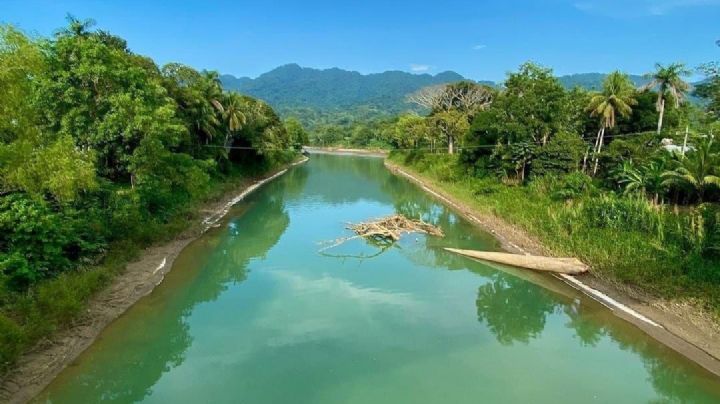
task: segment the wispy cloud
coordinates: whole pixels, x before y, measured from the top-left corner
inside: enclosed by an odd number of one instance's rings
[[[477,44],[472,47],[473,50],[481,50],[487,48],[487,45],[483,44]]]
[[[584,0],[573,3],[573,6],[577,9],[589,13],[614,16],[656,16],[665,15],[674,10],[684,8],[720,6],[720,0]]]
[[[432,69],[432,66],[424,64],[411,64],[409,69],[413,72],[419,73],[423,72],[427,72]]]

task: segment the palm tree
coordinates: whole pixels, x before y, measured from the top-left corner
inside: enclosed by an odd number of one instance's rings
[[[718,172],[720,165],[720,153],[713,153],[712,148],[713,137],[697,145],[695,150],[688,154],[686,158],[680,160],[679,166],[672,171],[665,172],[663,175],[664,179],[663,184],[669,186],[677,186],[689,188],[695,193],[699,202],[703,202],[704,195],[709,188],[713,186],[720,187],[720,173]]]
[[[239,93],[232,92],[225,95],[222,103],[216,100],[213,100],[213,104],[220,112],[225,125],[226,133],[225,140],[223,144],[228,153],[233,134],[241,129],[246,123],[246,117],[243,111],[243,100]]]
[[[682,80],[682,77],[687,76],[691,73],[682,63],[673,63],[667,66],[657,63],[655,72],[646,76],[652,80],[642,88],[646,89],[658,88],[658,96],[656,104],[656,108],[659,113],[657,129],[657,134],[661,134],[666,101],[668,94],[674,102],[677,109],[685,98],[685,94],[689,89],[689,84]]]
[[[59,30],[57,34],[65,36],[87,37],[91,33],[90,29],[96,25],[96,21],[92,19],[81,20],[70,14],[66,14],[66,19],[68,23],[68,27]]]
[[[651,197],[654,204],[658,204],[665,187],[664,183],[665,163],[662,159],[637,168],[631,162],[625,162],[622,167],[619,174],[619,183],[624,186],[624,194],[639,192]]]
[[[594,150],[595,156],[593,175],[595,175],[598,168],[599,154],[602,148],[606,128],[615,128],[617,115],[628,117],[632,111],[631,106],[637,104],[634,87],[628,76],[620,71],[615,71],[607,76],[604,81],[602,92],[593,95],[587,108],[591,116],[600,118],[600,129],[597,136]]]
[[[195,128],[201,133],[205,135],[205,144],[214,138],[216,131],[221,122],[218,118],[217,113],[221,114],[224,109],[220,101],[223,96],[218,74],[215,72],[203,72],[200,83],[200,99],[193,112]]]

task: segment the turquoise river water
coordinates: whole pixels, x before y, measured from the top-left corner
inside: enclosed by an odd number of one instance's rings
[[[205,234],[183,251],[163,283],[107,328],[98,340],[38,397],[37,402],[68,403],[118,402],[173,403],[578,403],[628,403],[667,402],[720,403],[720,380],[614,315],[608,309],[549,276],[487,265],[445,252],[442,246],[498,250],[497,242],[409,182],[388,172],[378,158],[314,155],[309,162],[268,183],[233,208],[222,225]],[[445,230],[445,239],[411,234],[386,250],[356,239],[320,253],[323,243],[349,234],[344,225],[397,212],[431,222]]]

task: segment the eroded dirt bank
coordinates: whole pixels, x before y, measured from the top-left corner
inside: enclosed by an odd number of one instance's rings
[[[580,283],[569,282],[558,277],[570,285],[597,300],[597,296],[588,292],[592,290],[601,293],[617,303],[615,307],[605,301],[600,301],[618,316],[632,323],[654,338],[665,344],[716,375],[720,376],[720,323],[691,302],[670,301],[653,297],[627,286],[596,277],[592,271],[574,278]],[[417,184],[424,190],[452,207],[468,219],[496,237],[504,249],[510,252],[553,256],[552,252],[527,233],[494,215],[482,213],[456,199],[414,171],[385,160],[386,167],[395,174],[402,176]],[[642,320],[642,316],[660,325],[659,327]],[[629,312],[622,310],[623,306],[631,310]]]
[[[17,403],[27,402],[42,391],[57,375],[95,341],[105,327],[122,314],[142,297],[150,293],[164,278],[171,269],[174,261],[184,248],[224,217],[231,207],[257,188],[285,173],[289,167],[307,162],[307,157],[255,181],[249,181],[242,189],[233,191],[217,201],[204,206],[201,210],[205,214],[203,219],[196,222],[172,241],[159,245],[149,247],[141,253],[139,259],[127,265],[125,271],[116,277],[107,288],[100,292],[88,303],[86,312],[67,328],[56,333],[53,337],[38,344],[34,349],[22,356],[15,367],[9,371],[0,381],[0,402]]]

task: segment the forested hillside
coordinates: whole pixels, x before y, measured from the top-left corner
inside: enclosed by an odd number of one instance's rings
[[[288,64],[261,75],[255,79],[242,78],[238,79],[229,75],[220,76],[225,89],[238,91],[264,100],[282,112],[302,106],[309,108],[323,110],[338,110],[362,106],[375,107],[391,114],[400,112],[411,107],[403,101],[405,95],[423,87],[463,80],[462,76],[453,72],[445,72],[435,75],[423,74],[417,75],[399,71],[390,71],[382,73],[365,75],[352,71],[335,68],[322,70],[301,67],[296,64]]]
[[[387,118],[408,111],[422,112],[422,108],[406,101],[407,95],[427,86],[469,80],[451,70],[434,75],[426,74],[414,74],[398,71],[393,71],[364,75],[360,73],[336,68],[322,70],[302,67],[296,64],[288,64],[277,68],[254,79],[226,74],[219,76],[224,89],[237,91],[266,101],[283,116],[295,116],[311,131],[321,130],[323,126],[334,125],[347,128],[356,123]],[[602,83],[607,74],[599,73],[584,73],[562,76],[558,78],[561,84],[569,89],[577,86],[587,90],[596,90],[602,87]],[[630,79],[638,86],[646,84],[649,80],[638,75],[629,75]],[[496,87],[503,83],[480,80],[479,84]]]
[[[602,90],[603,82],[607,76],[607,74],[599,73],[579,73],[577,74],[571,74],[558,77],[559,82],[567,89],[571,89],[575,87],[579,87],[588,90]],[[627,76],[636,87],[641,87],[651,81],[649,79],[640,75],[631,74]]]

